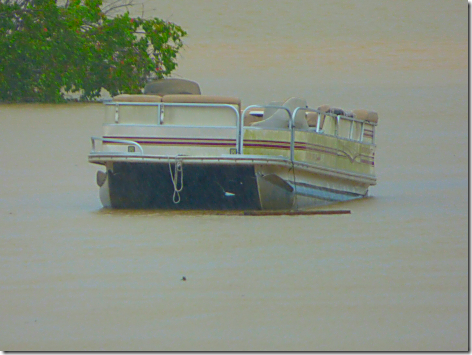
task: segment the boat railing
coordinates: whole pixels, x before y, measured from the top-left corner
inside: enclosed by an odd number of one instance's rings
[[[363,142],[365,124],[369,124],[373,127],[378,124],[374,122],[367,122],[363,120],[356,119],[355,117],[350,117],[342,115],[337,115],[333,113],[320,111],[320,110],[307,107],[297,107],[292,113],[287,107],[270,105],[250,105],[245,109],[241,115],[241,121],[238,140],[239,142],[238,153],[242,154],[244,145],[244,131],[246,128],[244,125],[244,119],[247,112],[255,108],[263,108],[282,109],[288,112],[289,118],[289,125],[288,129],[291,133],[290,144],[290,160],[294,162],[295,150],[295,119],[300,111],[309,112],[313,112],[318,114],[317,122],[315,132],[321,134],[325,134],[321,128],[321,120],[322,116],[329,116],[335,119],[335,127],[334,136],[340,138],[348,139]],[[346,137],[339,135],[339,128],[342,121],[350,122],[349,135]],[[354,132],[354,124],[357,123],[361,125],[360,139],[356,140],[353,136]],[[372,144],[374,144],[374,129],[372,129]]]
[[[335,127],[334,136],[340,138],[345,138],[358,141],[363,142],[364,138],[364,134],[365,124],[371,125],[372,127],[377,126],[377,123],[369,121],[362,120],[352,117],[342,115],[338,115],[333,113],[328,112],[324,112],[319,110],[307,107],[297,107],[294,111],[291,117],[293,128],[293,122],[297,114],[301,110],[307,112],[311,112],[318,113],[317,123],[315,131],[318,133],[322,133],[321,126],[321,116],[327,116],[331,117],[335,119]],[[340,125],[342,121],[346,121],[350,123],[349,134],[347,137],[339,135]],[[360,139],[358,140],[353,138],[354,132],[354,124],[358,122],[361,126]],[[372,144],[375,144],[374,136],[374,129],[372,129]]]
[[[165,125],[165,114],[164,107],[187,107],[216,108],[227,108],[234,111],[236,116],[235,123],[236,128],[240,123],[240,113],[238,109],[235,105],[230,104],[218,103],[196,103],[154,102],[106,102],[103,104],[111,106],[115,106],[115,113],[114,122],[118,124],[120,121],[120,117],[119,106],[155,106],[157,109],[157,113],[156,117],[155,124],[160,125]]]
[[[143,102],[105,102],[105,105],[115,105],[115,113],[114,122],[119,125],[120,121],[119,106],[155,106],[157,109],[156,121],[152,125],[165,125],[165,107],[180,107],[227,108],[233,111],[235,115],[236,141],[236,154],[242,154],[244,146],[244,131],[247,127],[244,126],[244,120],[247,112],[255,108],[259,108],[264,109],[269,108],[277,110],[285,110],[288,115],[288,121],[289,125],[288,129],[291,133],[290,144],[290,158],[292,162],[295,154],[295,118],[300,111],[317,113],[318,115],[315,132],[321,134],[328,134],[322,131],[322,117],[327,116],[332,117],[335,123],[334,134],[335,137],[363,142],[365,125],[367,124],[372,127],[372,144],[374,144],[374,127],[377,123],[368,121],[368,122],[351,117],[330,113],[307,107],[298,107],[292,112],[286,106],[268,105],[249,105],[241,114],[236,105],[220,103],[185,103]],[[111,143],[128,145],[128,152],[119,154],[135,153],[137,148],[142,155],[144,154],[143,147],[138,143],[133,141],[127,140],[92,137],[92,154],[97,153],[95,147],[95,141],[101,141],[104,143]],[[340,126],[342,121],[351,122],[348,136],[339,136]],[[360,124],[361,128],[359,139],[354,139],[354,123]],[[192,127],[202,127],[197,125],[190,125],[168,124],[169,126]]]
[[[128,145],[128,151],[120,154],[136,153],[136,149],[130,149],[130,146],[138,149],[142,156],[144,154],[144,150],[140,144],[134,141],[128,140],[115,139],[98,137],[91,137],[92,145],[92,149],[91,154],[97,153],[96,149],[95,148],[95,141],[101,141],[104,143],[114,143],[119,144]]]
[[[247,107],[246,107],[242,114],[241,115],[240,121],[238,141],[239,143],[238,150],[238,154],[242,154],[243,150],[244,138],[244,128],[245,130],[244,121],[247,112],[255,108],[264,108],[262,109],[270,108],[278,110],[279,109],[285,110],[288,114],[289,122],[289,130],[293,131],[294,124],[291,116],[291,112],[288,107],[273,105],[251,105]]]
[[[115,106],[114,117],[110,117],[106,119],[106,123],[123,124],[141,124],[154,125],[166,127],[176,126],[184,128],[214,127],[215,125],[204,124],[205,120],[197,121],[189,123],[195,116],[186,116],[180,123],[176,122],[170,123],[166,123],[166,112],[165,108],[175,107],[200,108],[221,108],[230,110],[234,115],[234,119],[233,123],[229,123],[228,119],[232,117],[227,115],[227,119],[220,127],[235,127],[237,137],[235,145],[236,152],[239,153],[239,141],[241,120],[239,107],[233,104],[219,103],[191,103],[169,102],[104,102],[105,106]],[[149,107],[156,107],[156,114],[138,115],[136,119],[136,114],[132,115],[128,123],[124,115],[120,115],[120,106]],[[106,138],[103,143],[121,143],[115,140],[114,142]],[[169,110],[168,114],[172,116],[171,121],[175,120],[175,116]],[[142,147],[139,145],[139,149],[142,154]],[[128,144],[124,141],[121,141],[122,144]]]

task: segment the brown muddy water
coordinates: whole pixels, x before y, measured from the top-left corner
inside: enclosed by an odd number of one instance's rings
[[[1,350],[312,350],[468,350],[468,90],[467,3],[463,1],[146,1],[132,10],[174,21],[190,32],[175,76],[199,81],[205,94],[238,95],[246,105],[297,96],[306,97],[310,106],[328,104],[348,109],[365,108],[379,111],[376,162],[378,183],[364,200],[334,205],[329,208],[352,210],[351,215],[251,217],[192,212],[118,211],[101,209],[95,178],[97,168],[87,163],[91,135],[100,135],[103,104],[31,105],[0,105],[0,346]]]

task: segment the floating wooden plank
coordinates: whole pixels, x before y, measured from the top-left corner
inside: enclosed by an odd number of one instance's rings
[[[244,214],[246,216],[270,216],[291,215],[334,215],[347,214],[351,214],[351,210],[317,210],[313,211],[245,211]]]

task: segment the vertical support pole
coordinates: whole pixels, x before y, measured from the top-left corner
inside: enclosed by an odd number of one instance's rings
[[[364,140],[364,130],[365,122],[363,121],[361,125],[361,130],[360,141],[363,142]]]
[[[340,115],[336,116],[335,133],[336,138],[338,136],[339,128],[340,116],[338,116]]]
[[[164,121],[164,106],[160,103],[158,104],[159,110],[159,114],[158,112],[159,118],[159,125],[162,125]]]
[[[119,105],[117,104],[115,104],[115,123],[118,123],[119,121]]]
[[[316,129],[316,131],[318,134],[320,130],[321,118],[321,113],[318,113],[318,117]]]
[[[239,113],[237,116],[237,132],[236,149],[236,153],[238,154],[242,154],[243,136],[244,117],[241,115],[241,111],[239,108]]]
[[[290,158],[293,163],[294,160],[294,144],[295,136],[294,127],[295,129],[294,120],[294,115],[292,114],[289,121],[289,128],[291,132],[291,136],[290,151]],[[293,113],[297,113],[298,110],[295,110],[297,111]]]

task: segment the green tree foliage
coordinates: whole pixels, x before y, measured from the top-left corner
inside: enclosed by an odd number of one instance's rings
[[[138,93],[150,78],[161,78],[169,75],[177,67],[176,56],[183,45],[182,38],[187,34],[179,25],[156,18],[146,19],[138,17],[132,18],[128,12],[112,17],[103,12],[102,0],[70,0],[60,6],[56,0],[0,0],[0,101],[11,102],[64,102],[64,92],[80,93],[83,100],[90,100],[99,97],[102,88],[114,95],[124,92],[131,93]]]

